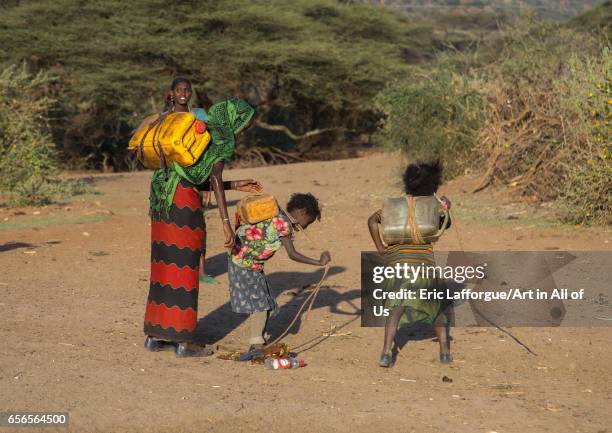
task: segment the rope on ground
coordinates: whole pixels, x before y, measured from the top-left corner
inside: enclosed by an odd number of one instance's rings
[[[472,310],[475,312],[488,323],[507,335],[511,337],[515,342],[527,350],[527,352],[537,357],[537,354],[525,344],[516,337],[509,331],[504,329],[492,320],[487,317],[481,312],[471,303]],[[459,245],[461,251],[465,251],[460,234],[459,233],[459,228],[457,224],[457,220],[454,213],[452,209],[449,209],[450,213]]]
[[[488,318],[476,308],[472,304],[472,309],[487,322],[496,328],[509,336],[518,344],[527,350],[527,352],[535,356],[539,356],[525,344],[516,337],[510,332],[504,329]]]
[[[281,341],[287,334],[296,322],[307,303],[309,304],[305,314],[306,319],[312,308],[320,290],[323,282],[327,276],[330,268],[329,263],[325,265],[323,275],[311,293],[306,298],[300,307],[298,311],[289,325],[283,332],[283,333],[272,342],[267,344],[267,346],[275,344]],[[308,237],[303,229],[297,224],[297,230],[303,234],[311,245],[311,246],[315,246],[314,242]],[[289,218],[292,223],[296,223],[286,210],[277,203],[281,211]]]
[[[296,346],[292,347],[292,350],[301,353],[305,352],[320,344],[324,341],[330,338],[334,334],[325,334],[325,333],[316,336]],[[334,332],[339,331],[360,318],[357,314],[356,316],[339,326],[335,326]]]
[[[309,304],[306,314],[308,314],[312,308],[319,292],[322,284],[326,277],[328,273],[329,269],[329,263],[325,267],[324,272],[320,280],[317,284],[314,289],[303,302],[295,316],[287,328],[283,332],[283,333],[272,342],[266,345],[271,345],[275,344],[279,342],[283,339],[293,326],[296,322],[307,303]]]

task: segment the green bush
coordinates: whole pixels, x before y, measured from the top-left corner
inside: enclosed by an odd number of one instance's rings
[[[609,42],[605,32],[592,31],[582,32],[564,24],[545,24],[526,14],[513,26],[502,29],[500,40],[492,40],[480,50],[496,54],[489,63],[473,62],[461,54],[441,57],[438,67],[430,75],[390,85],[377,96],[377,105],[385,116],[376,139],[388,148],[402,150],[410,160],[440,158],[445,162],[448,175],[453,176],[468,168],[475,168],[484,175],[476,190],[480,190],[492,184],[506,185],[512,191],[535,202],[556,202],[560,218],[568,222],[610,224],[612,220],[612,129],[612,59]]]
[[[589,222],[599,222],[612,225],[612,51],[608,47],[603,49],[600,56],[591,56],[587,57],[575,56],[568,62],[567,73],[564,80],[557,81],[556,86],[564,119],[568,124],[568,136],[577,146],[572,149],[571,157],[572,164],[568,164],[568,170],[566,186],[560,197],[567,210],[566,216],[569,221],[580,223]]]
[[[479,129],[483,123],[485,114],[483,100],[481,96],[464,77],[454,72],[449,63],[443,59],[436,70],[427,77],[416,77],[390,85],[376,97],[377,106],[384,115],[380,130],[376,137],[377,141],[388,149],[402,151],[412,160],[428,160],[440,158],[445,165],[445,177],[453,177],[471,164],[473,150]]]
[[[53,80],[47,73],[42,72],[32,75],[23,66],[11,66],[0,71],[0,173],[0,189],[8,198],[9,205],[42,205],[50,203],[64,196],[82,192],[85,188],[81,184],[59,180],[57,151],[48,129],[47,116],[54,102],[46,93]]]

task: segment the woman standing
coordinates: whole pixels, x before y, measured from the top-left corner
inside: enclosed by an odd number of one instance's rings
[[[226,249],[234,245],[234,233],[229,221],[225,195],[225,189],[234,189],[247,192],[261,191],[261,185],[252,179],[229,182],[224,182],[222,176],[224,163],[230,160],[234,152],[236,135],[248,127],[255,113],[254,109],[244,101],[235,99],[213,105],[210,110],[207,127],[212,136],[212,141],[197,162],[192,166],[184,168],[172,163],[166,170],[157,170],[152,176],[150,199],[150,207],[152,243],[150,287],[144,321],[145,349],[152,351],[162,350],[168,344],[175,344],[175,354],[180,357],[211,355],[212,350],[197,346],[193,342],[197,321],[199,263],[205,234],[205,230],[199,192],[213,189],[222,221]],[[173,81],[169,95],[175,112],[189,112],[188,103],[192,94],[191,84],[188,79],[178,78]]]

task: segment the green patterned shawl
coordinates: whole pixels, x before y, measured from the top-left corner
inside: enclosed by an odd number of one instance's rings
[[[195,164],[189,167],[181,167],[177,164],[170,164],[167,170],[156,170],[152,176],[150,199],[150,215],[158,220],[162,214],[167,214],[171,208],[176,188],[182,177],[195,185],[203,184],[210,177],[214,163],[221,161],[229,161],[234,154],[235,146],[235,135],[241,131],[250,121],[255,113],[255,109],[243,100],[236,99],[219,102],[211,107],[208,114],[207,128],[211,134],[212,141]]]

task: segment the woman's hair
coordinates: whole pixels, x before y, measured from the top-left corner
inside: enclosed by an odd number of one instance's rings
[[[291,195],[286,207],[288,212],[292,212],[293,210],[302,209],[309,215],[313,217],[317,220],[320,220],[321,216],[321,212],[318,201],[316,197],[310,193],[295,193]]]
[[[190,80],[184,77],[176,77],[172,82],[170,88],[170,90],[174,90],[179,85],[177,84],[183,83],[187,84],[187,85],[190,89],[192,88],[192,84]]]
[[[436,160],[429,162],[418,162],[410,164],[406,167],[403,177],[405,192],[410,195],[417,196],[423,196],[432,195],[435,193],[442,182],[442,174],[443,168],[440,160]]]

